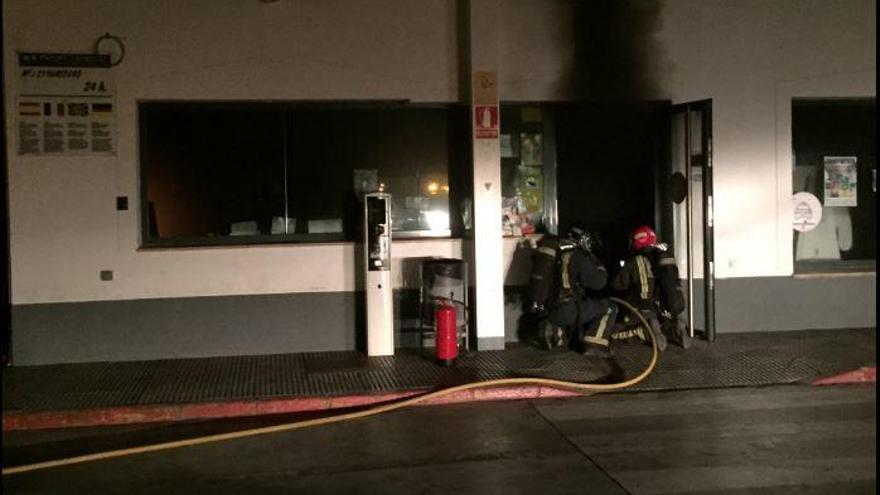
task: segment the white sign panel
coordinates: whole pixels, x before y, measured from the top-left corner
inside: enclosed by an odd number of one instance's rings
[[[821,203],[816,196],[808,192],[799,192],[793,195],[793,229],[799,232],[807,232],[815,229],[821,221],[822,217],[822,207]]]
[[[18,57],[20,85],[15,111],[17,118],[17,147],[19,155],[115,155],[115,107],[114,103],[115,87],[108,55],[80,54],[20,53]]]

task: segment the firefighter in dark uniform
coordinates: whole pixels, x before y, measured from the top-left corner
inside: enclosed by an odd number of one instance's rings
[[[575,332],[585,355],[606,358],[611,357],[609,335],[616,319],[617,307],[606,297],[597,292],[604,289],[608,280],[608,272],[593,252],[597,239],[596,235],[586,231],[583,227],[577,225],[571,228],[560,244],[559,255],[559,270],[556,294],[549,306],[543,330],[545,345],[550,348],[567,345],[569,329]]]
[[[663,308],[657,296],[656,264],[675,264],[675,259],[666,253],[665,245],[658,243],[656,233],[649,226],[642,226],[633,230],[629,239],[631,254],[625,262],[620,272],[616,275],[611,284],[612,289],[620,293],[623,299],[636,308],[649,323],[657,342],[658,348],[662,351],[667,347],[667,339],[660,321],[659,315]],[[613,335],[614,339],[626,340],[635,339],[646,341],[645,329],[637,322],[625,318],[618,323]],[[681,341],[686,337],[682,332],[676,332],[675,339],[676,344],[685,346],[686,342]],[[678,279],[676,270],[675,283]]]

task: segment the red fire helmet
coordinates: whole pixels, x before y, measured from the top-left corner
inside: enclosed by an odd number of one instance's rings
[[[640,250],[657,244],[657,238],[653,229],[648,226],[640,226],[633,230],[630,236],[631,245],[633,250]]]

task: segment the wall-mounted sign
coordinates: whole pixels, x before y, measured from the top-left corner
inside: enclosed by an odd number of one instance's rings
[[[816,196],[808,192],[798,192],[793,195],[793,229],[799,232],[807,232],[812,230],[818,226],[822,218],[822,205]]]
[[[824,161],[824,206],[832,206],[853,207],[857,206],[857,157],[853,156],[846,157],[840,156],[825,156]]]
[[[15,113],[17,120],[17,146],[19,155],[37,154],[42,155],[115,155],[115,107],[114,103],[115,87],[108,55],[90,54],[18,53],[19,88]]]
[[[473,90],[473,105],[497,105],[498,101],[498,92],[497,73],[493,71],[474,71]]]
[[[497,105],[476,105],[474,108],[474,135],[476,139],[498,138],[499,133],[498,109]]]
[[[474,139],[495,139],[499,138],[498,91],[497,73],[493,71],[474,71],[473,76],[473,86],[474,134]]]

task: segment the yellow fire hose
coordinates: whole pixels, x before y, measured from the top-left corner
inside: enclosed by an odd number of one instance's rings
[[[582,383],[540,378],[510,378],[471,383],[452,387],[428,393],[400,401],[374,407],[360,411],[266,427],[255,428],[233,432],[203,436],[189,439],[108,451],[6,468],[2,469],[2,476],[113,458],[143,453],[167,450],[259,435],[282,432],[351,420],[376,415],[411,406],[427,400],[470,389],[507,385],[543,385],[571,390],[583,393],[619,390],[639,383],[653,371],[658,359],[659,351],[652,328],[639,311],[624,301],[617,298],[610,299],[635,314],[651,337],[653,353],[648,365],[638,376],[622,382],[610,384],[600,384]]]

